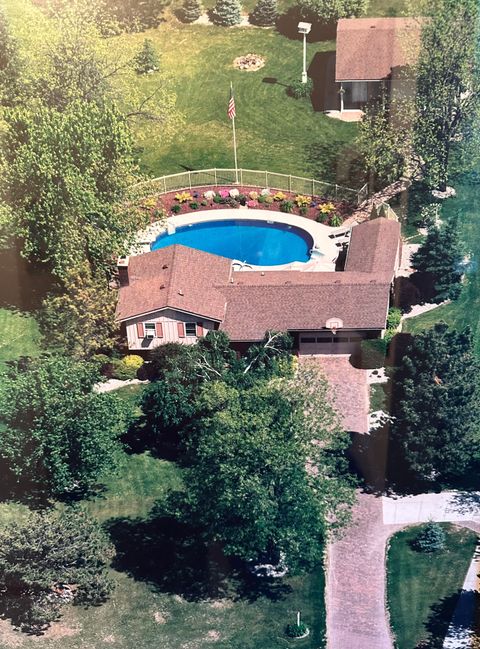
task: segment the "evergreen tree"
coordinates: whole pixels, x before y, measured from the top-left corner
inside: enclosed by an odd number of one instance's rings
[[[443,479],[463,473],[475,455],[479,439],[478,410],[480,389],[479,378],[479,364],[474,354],[471,333],[467,330],[461,333],[450,329],[444,324],[437,324],[434,328],[414,336],[399,367],[393,372],[392,393],[392,416],[391,439],[394,445],[390,458],[392,468],[396,470],[403,460],[410,475],[422,480]]]
[[[142,48],[134,59],[134,63],[135,69],[138,74],[148,74],[159,70],[160,65],[160,61],[152,42],[150,39],[145,39]]]
[[[204,10],[201,0],[185,0],[181,13],[183,21],[187,23],[191,23],[195,21],[203,14]]]
[[[444,549],[446,541],[446,537],[444,529],[440,524],[433,522],[429,522],[424,526],[415,539],[413,544],[415,549],[421,552],[429,553],[438,551]]]
[[[239,0],[218,0],[217,3],[212,11],[212,20],[214,24],[229,27],[240,23],[242,18],[241,14],[242,8]]]
[[[278,9],[277,0],[259,0],[255,8],[250,17],[250,23],[260,26],[271,26],[275,25],[278,18]]]
[[[18,97],[19,89],[20,66],[21,65],[16,42],[10,33],[5,15],[0,9],[0,105],[7,106],[13,105]]]
[[[7,610],[13,622],[29,632],[41,633],[60,615],[60,608],[70,601],[84,606],[102,604],[113,589],[107,574],[107,565],[115,552],[102,528],[78,508],[68,508],[62,511],[50,510],[32,513],[0,528],[0,585],[2,593],[3,610]]]
[[[429,227],[426,240],[419,249],[412,257],[411,265],[418,272],[424,274],[427,284],[424,299],[438,303],[448,299],[456,299],[461,291],[462,265],[462,254],[459,241],[457,219],[455,218],[440,226],[434,225]]]

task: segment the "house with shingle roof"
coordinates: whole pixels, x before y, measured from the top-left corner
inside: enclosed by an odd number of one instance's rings
[[[177,244],[128,258],[119,268],[120,287],[116,318],[123,326],[129,350],[146,351],[168,342],[194,343],[212,329],[225,331],[238,349],[261,340],[267,330],[289,331],[300,353],[330,353],[350,351],[361,339],[381,337],[385,329],[394,276],[400,262],[401,250],[400,226],[396,221],[379,218],[352,227],[344,271],[278,270],[235,270],[230,259]]]
[[[370,99],[379,96],[383,86],[392,94],[396,88],[404,86],[407,82],[406,68],[415,62],[418,56],[421,32],[421,23],[415,18],[388,17],[386,18],[361,18],[339,19],[337,29],[335,79],[339,92],[339,108],[341,113],[348,111],[357,111],[363,109]]]

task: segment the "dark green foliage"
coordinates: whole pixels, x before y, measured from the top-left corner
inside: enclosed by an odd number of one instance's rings
[[[400,309],[396,307],[391,307],[388,312],[387,319],[387,329],[397,329],[400,324],[402,316],[402,313]]]
[[[471,332],[449,331],[445,324],[438,324],[434,328],[413,337],[411,345],[407,349],[400,365],[393,374],[392,395],[392,414],[394,418],[391,430],[391,439],[395,445],[391,455],[393,464],[397,465],[402,459],[410,473],[422,480],[443,479],[462,474],[468,466],[478,446],[479,366],[473,352]]]
[[[302,622],[299,624],[288,624],[286,628],[285,632],[287,636],[293,638],[297,638],[301,637],[306,634],[308,628],[306,624]]]
[[[307,80],[304,84],[301,80],[296,80],[291,83],[288,90],[289,94],[296,99],[304,98],[308,97],[312,94],[313,88],[313,82],[311,78],[307,78]]]
[[[17,102],[20,90],[20,83],[21,63],[16,42],[10,33],[6,18],[4,13],[0,10],[0,105],[7,106],[11,106]]]
[[[289,200],[282,200],[280,204],[280,211],[286,213],[292,213],[294,208],[294,204],[293,201]]]
[[[296,7],[301,18],[309,22],[318,22],[324,24],[335,23],[339,18],[360,16],[366,12],[369,4],[369,0],[337,0],[333,3],[332,0],[298,0]]]
[[[259,0],[254,10],[250,16],[250,23],[260,26],[272,26],[276,24],[278,17],[278,7],[277,0]]]
[[[69,601],[84,605],[98,605],[105,601],[113,588],[105,571],[113,554],[113,549],[102,529],[80,509],[68,508],[61,512],[50,510],[39,512],[31,512],[27,516],[0,529],[0,584],[2,588],[2,606],[14,623],[33,633],[41,633],[58,617],[62,607]],[[69,589],[65,590],[63,585],[68,585]]]
[[[417,154],[422,157],[425,182],[431,187],[445,190],[448,182],[450,157],[455,147],[471,154],[463,156],[464,170],[468,157],[478,160],[478,132],[480,121],[480,60],[478,52],[478,45],[480,34],[480,12],[477,0],[440,0],[426,5],[428,19],[423,22],[421,49],[417,69],[417,84],[415,134],[415,147]]]
[[[181,12],[181,17],[183,21],[187,23],[191,23],[198,19],[204,13],[204,8],[200,0],[185,0]]]
[[[123,0],[119,3],[118,0],[104,0],[104,6],[107,13],[119,26],[123,30],[130,32],[139,32],[144,30],[158,27],[162,20],[162,14],[165,8],[168,4],[168,0]]]
[[[212,11],[212,20],[214,24],[229,27],[241,23],[241,14],[242,8],[239,0],[218,0]]]
[[[435,225],[430,227],[425,241],[416,253],[412,257],[411,265],[418,272],[424,274],[426,283],[424,300],[439,303],[448,299],[455,299],[459,296],[461,289],[460,282],[463,274],[462,261],[463,257],[458,234],[458,223],[455,217],[439,227]]]
[[[122,200],[133,171],[132,142],[125,121],[114,108],[90,102],[75,101],[67,106],[63,112],[37,104],[8,111],[5,115],[5,132],[2,150],[2,162],[5,166],[2,198],[12,210],[13,228],[23,243],[22,254],[31,260],[46,263],[54,274],[63,280],[87,260],[93,270],[110,271],[115,256],[122,253],[146,217],[125,207],[116,207]]]
[[[134,65],[135,69],[138,74],[148,74],[159,70],[160,65],[160,61],[152,42],[150,39],[145,39],[142,48],[134,59]]]
[[[124,403],[112,394],[98,394],[92,391],[93,384],[99,380],[98,363],[80,363],[64,357],[48,357],[33,361],[28,361],[11,368],[2,379],[0,389],[0,454],[13,480],[21,484],[24,490],[36,491],[46,496],[59,496],[75,492],[86,492],[92,489],[116,467],[120,447],[119,438],[129,422],[129,412]]]
[[[446,536],[443,528],[440,524],[433,522],[428,522],[423,528],[416,537],[413,542],[413,547],[420,552],[429,553],[436,552],[445,548]]]
[[[321,558],[323,541],[327,526],[326,519],[334,514],[338,523],[344,513],[343,507],[351,498],[352,493],[341,455],[347,443],[347,436],[338,429],[335,416],[328,403],[326,384],[315,369],[303,367],[296,377],[278,382],[258,382],[247,388],[237,388],[216,380],[202,387],[197,398],[198,413],[192,422],[189,437],[185,440],[187,464],[184,475],[188,490],[178,493],[170,505],[180,519],[198,526],[207,542],[221,542],[227,554],[234,555],[244,560],[277,563],[280,557],[292,572],[311,569]],[[319,466],[318,474],[307,467]]]

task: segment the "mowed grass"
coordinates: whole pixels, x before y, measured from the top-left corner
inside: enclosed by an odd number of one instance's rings
[[[36,356],[39,352],[40,335],[37,322],[32,315],[13,310],[0,308],[0,366],[3,362],[14,360],[22,356]]]
[[[390,541],[387,559],[387,596],[392,630],[395,635],[397,649],[415,649],[421,641],[428,641],[429,649],[441,649],[444,638],[475,549],[477,540],[476,534],[470,530],[444,523],[447,539],[445,550],[430,554],[417,552],[410,545],[421,529],[421,526],[415,526],[395,534]]]

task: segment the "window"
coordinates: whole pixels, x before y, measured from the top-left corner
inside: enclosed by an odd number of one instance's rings
[[[190,336],[196,336],[197,334],[196,327],[196,323],[185,323],[185,333],[187,337]]]
[[[145,323],[145,337],[149,339],[151,339],[155,338],[156,331],[155,328],[155,323]]]
[[[301,340],[302,343],[314,343],[315,341],[315,337],[302,337]]]
[[[332,336],[324,336],[320,337],[316,337],[318,338],[316,339],[318,343],[331,343],[332,341]]]

